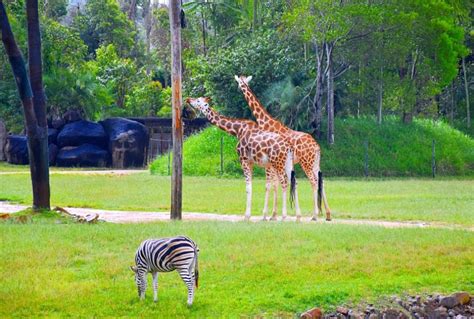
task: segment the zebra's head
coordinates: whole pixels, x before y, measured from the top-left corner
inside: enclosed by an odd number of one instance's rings
[[[140,299],[144,299],[145,295],[146,285],[146,278],[145,276],[146,272],[139,271],[139,269],[135,266],[130,266],[130,268],[135,274],[135,280],[137,287],[138,291],[138,295]]]

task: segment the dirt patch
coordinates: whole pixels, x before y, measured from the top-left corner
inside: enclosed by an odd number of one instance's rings
[[[76,215],[85,217],[89,215],[99,214],[99,220],[114,223],[144,223],[160,221],[170,221],[169,212],[150,212],[128,211],[106,210],[98,209],[82,208],[64,207],[69,212]],[[438,224],[422,222],[404,222],[350,219],[333,219],[333,221],[328,222],[321,218],[317,221],[312,221],[310,217],[302,217],[301,222],[315,224],[333,224],[364,225],[379,226],[389,228],[431,228],[458,229],[474,231],[474,227],[463,227],[455,225]],[[187,212],[183,212],[183,220],[188,221],[213,221],[240,222],[244,221],[243,215],[225,215],[209,213]],[[14,213],[28,208],[28,206],[22,205],[12,204],[0,201],[0,213]],[[261,216],[254,216],[250,218],[250,222],[263,222]],[[296,222],[296,217],[292,216],[288,216],[283,222]]]

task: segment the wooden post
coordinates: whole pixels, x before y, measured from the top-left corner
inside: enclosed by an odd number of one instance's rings
[[[436,172],[436,167],[435,150],[435,140],[433,140],[432,143],[432,177],[435,178]]]
[[[368,140],[366,140],[364,144],[365,155],[364,164],[364,173],[366,178],[367,178],[369,174],[368,161],[369,160],[368,155]]]
[[[223,175],[224,170],[223,165],[223,138],[224,140],[223,136],[221,136],[220,143],[220,175]]]
[[[169,0],[169,7],[170,26],[171,36],[171,48],[172,102],[172,129],[173,151],[173,158],[171,180],[171,208],[170,215],[171,219],[176,219],[180,220],[182,217],[182,153],[183,129],[181,115],[182,98],[181,87],[181,29],[181,23],[180,19],[181,7],[181,0]]]

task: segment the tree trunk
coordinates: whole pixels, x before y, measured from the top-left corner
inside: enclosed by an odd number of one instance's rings
[[[334,77],[332,61],[332,52],[334,44],[329,42],[326,46],[327,71],[327,113],[328,117],[327,130],[327,140],[330,145],[334,144]]]
[[[49,190],[48,146],[47,143],[47,129],[45,113],[40,107],[35,108],[33,98],[33,94],[23,58],[14,38],[3,3],[4,2],[0,1],[0,22],[1,36],[14,76],[22,103],[25,119],[25,124],[28,143],[29,158],[33,193],[33,208],[38,209],[42,208],[49,209],[50,205]],[[35,77],[35,89],[40,82],[37,77],[42,75],[40,70],[38,74],[37,66],[41,66],[41,57],[38,61],[37,57],[38,47],[34,46],[40,44],[40,38],[34,39],[32,38],[29,42],[31,55],[35,56],[33,59],[33,74]],[[39,33],[39,26],[37,18],[37,2],[36,6],[32,8],[28,7],[28,10],[36,10],[36,19],[34,13],[28,13],[28,17],[29,37]],[[38,95],[36,105],[44,104],[44,95]],[[45,115],[38,121],[37,116]]]
[[[463,56],[462,61],[462,65],[464,78],[465,94],[466,102],[467,122],[467,127],[470,128],[471,124],[470,108],[469,95],[469,91],[467,75],[466,67],[465,63],[465,59]]]
[[[314,42],[314,46],[317,60],[316,61],[317,65],[316,76],[316,88],[315,95],[313,101],[313,110],[311,113],[311,123],[313,130],[316,135],[317,139],[321,139],[322,107],[323,85],[323,67],[322,69],[324,54],[324,47],[320,48],[316,42]]]
[[[253,0],[253,30],[255,30],[257,25],[257,18],[258,0]]]
[[[451,99],[450,116],[450,124],[453,125],[454,120],[454,116],[455,100],[455,96],[454,79],[451,83],[451,88],[450,93]]]
[[[41,38],[38,11],[38,0],[27,0],[28,41],[29,52],[28,56],[29,58],[30,80],[33,93],[33,102],[37,125],[36,133],[28,139],[31,176],[33,187],[33,208],[50,209],[49,165],[48,138],[48,131],[46,113],[46,105],[43,86],[42,71]]]
[[[181,0],[170,0],[169,5],[171,39],[172,75],[172,127],[173,149],[172,181],[171,198],[171,210],[170,215],[171,219],[182,219],[182,155],[183,129],[181,117],[182,96],[181,89],[181,75],[182,71],[181,58],[181,23],[180,19],[181,5]]]
[[[377,122],[379,125],[382,123],[382,119],[383,99],[383,66],[381,66],[380,69],[380,76],[378,88],[378,107],[377,118]]]
[[[204,15],[202,11],[201,12],[201,16],[202,32],[203,50],[203,55],[206,56],[206,50],[207,52],[206,43],[206,25]]]

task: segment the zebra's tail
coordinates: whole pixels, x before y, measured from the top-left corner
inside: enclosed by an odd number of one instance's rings
[[[194,259],[193,263],[195,283],[196,288],[198,288],[199,281],[199,277],[198,260],[198,256],[199,248],[196,246],[195,245],[194,252]]]

